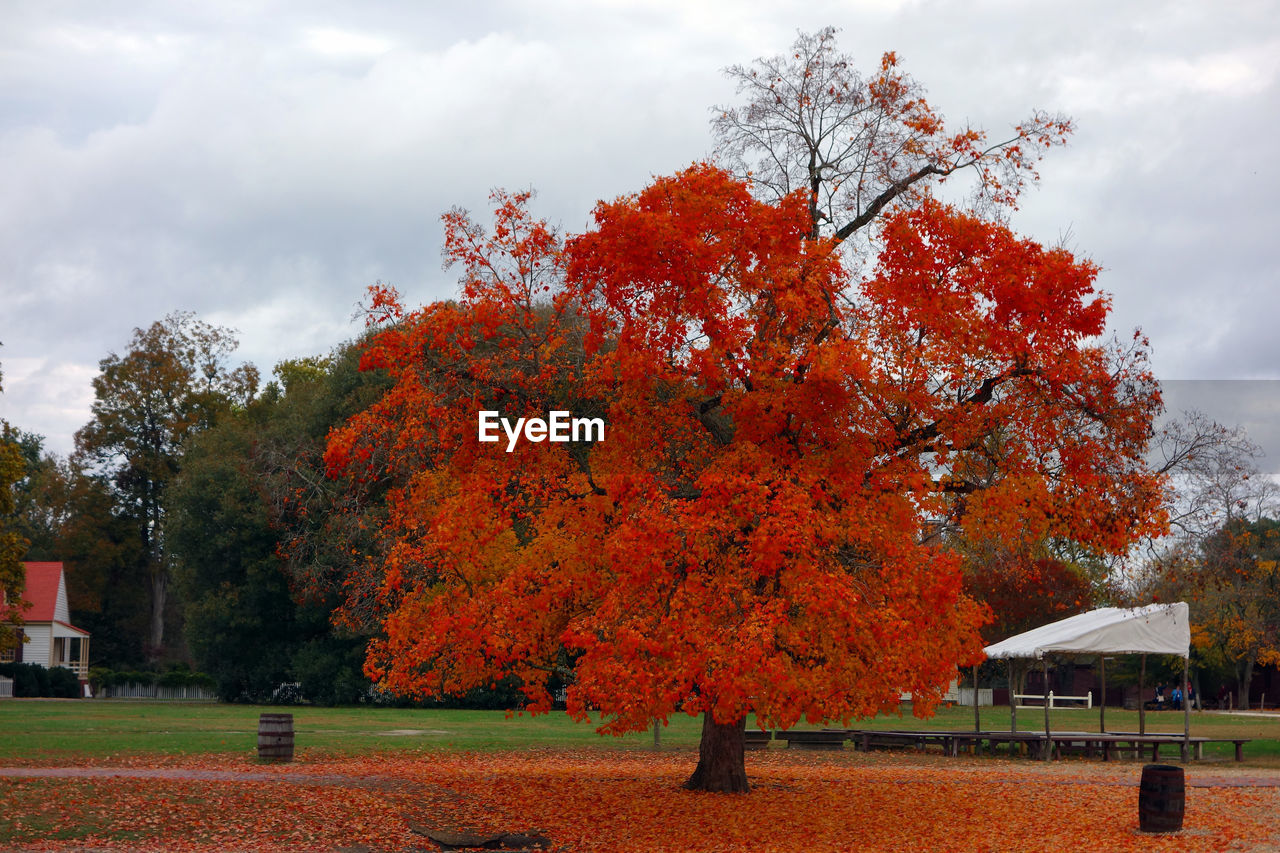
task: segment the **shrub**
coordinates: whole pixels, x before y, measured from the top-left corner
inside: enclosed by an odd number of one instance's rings
[[[320,637],[305,643],[292,657],[292,671],[300,687],[300,692],[305,699],[318,705],[338,705],[358,703],[368,695],[371,685],[361,671],[364,655],[363,644],[357,640],[333,637]]]
[[[117,684],[128,684],[151,685],[155,683],[157,677],[156,673],[143,671],[134,670],[132,671],[124,671],[117,674],[118,678]]]
[[[78,698],[81,694],[78,679],[71,670],[61,667],[56,667],[51,670],[33,663],[12,663],[0,665],[0,674],[12,678],[14,682],[14,698]]]
[[[80,698],[82,694],[78,677],[73,671],[64,667],[55,667],[47,671],[48,691],[47,695],[53,698]]]
[[[117,671],[104,667],[90,668],[89,679],[95,691],[122,685],[137,684],[145,686],[156,684],[162,687],[182,687],[195,686],[211,692],[217,687],[215,679],[206,673],[192,671],[184,665],[180,665],[162,674],[138,670]]]

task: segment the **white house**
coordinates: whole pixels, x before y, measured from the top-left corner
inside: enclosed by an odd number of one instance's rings
[[[21,631],[27,641],[0,653],[0,662],[21,662],[38,664],[47,668],[62,666],[72,670],[83,684],[87,684],[90,633],[70,624],[63,564],[59,562],[29,562],[24,564],[26,575],[23,599],[31,603],[31,607],[24,612],[24,624]]]

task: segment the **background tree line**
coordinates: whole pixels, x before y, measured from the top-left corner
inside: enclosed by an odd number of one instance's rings
[[[334,583],[357,549],[346,528],[328,521],[327,514],[345,505],[325,503],[343,484],[326,484],[321,459],[328,429],[368,403],[381,389],[377,374],[357,371],[358,350],[348,343],[329,356],[282,363],[262,389],[254,366],[229,363],[237,343],[231,331],[179,312],[134,333],[127,350],[101,360],[91,421],[77,433],[75,451],[65,460],[44,451],[42,437],[7,426],[0,452],[4,522],[4,578],[10,600],[21,595],[20,561],[51,560],[65,562],[72,621],[92,633],[92,665],[113,670],[161,669],[191,663],[214,678],[219,696],[229,700],[270,700],[281,684],[299,683],[306,698],[320,702],[353,702],[368,692],[362,673],[363,639],[329,624],[331,608],[314,579],[317,573]]]
[[[0,538],[0,577],[10,601],[21,595],[21,560],[64,561],[74,622],[93,633],[93,665],[121,670],[189,663],[214,677],[221,698],[269,701],[281,684],[298,684],[306,699],[330,704],[367,698],[370,685],[361,670],[367,641],[379,626],[348,605],[340,625],[333,615],[385,546],[379,539],[389,482],[329,479],[323,458],[329,430],[377,400],[389,383],[379,370],[359,370],[362,342],[347,342],[328,355],[282,362],[261,389],[251,365],[228,365],[236,344],[231,332],[178,313],[136,332],[125,355],[109,354],[96,381],[93,420],[77,434],[76,452],[64,460],[44,451],[41,437],[6,424],[0,454],[4,523]],[[1167,503],[1174,533],[1131,561],[1130,571],[1066,542],[964,544],[966,591],[993,611],[983,637],[989,642],[1096,606],[1180,599],[1192,601],[1197,692],[1212,699],[1228,685],[1236,707],[1248,707],[1250,683],[1257,665],[1280,663],[1280,521],[1275,520],[1276,483],[1259,469],[1261,453],[1244,432],[1190,412],[1158,435],[1159,469],[1169,477]],[[515,701],[513,684],[466,696],[464,703],[499,706]]]

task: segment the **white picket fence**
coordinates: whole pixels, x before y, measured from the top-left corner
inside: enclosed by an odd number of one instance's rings
[[[149,685],[134,683],[120,685],[102,686],[98,693],[98,698],[116,698],[139,699],[217,701],[216,695],[198,686],[189,686],[167,687],[153,684]]]
[[[1080,696],[1059,695],[1051,690],[1047,696],[1050,708],[1065,707],[1078,707],[1082,703],[1087,709],[1092,709],[1092,691]],[[1043,708],[1046,698],[1044,694],[1018,694],[1014,693],[1013,698],[1019,709]],[[1022,704],[1022,700],[1034,700],[1038,703],[1033,705]]]
[[[13,679],[6,677],[0,676],[0,698],[12,698],[13,694],[14,684]]]

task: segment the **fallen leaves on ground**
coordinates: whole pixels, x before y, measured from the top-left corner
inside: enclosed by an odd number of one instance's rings
[[[908,756],[810,753],[774,750],[747,758],[754,790],[748,795],[695,794],[679,788],[692,766],[689,754],[551,750],[519,753],[425,753],[346,759],[305,758],[298,764],[265,766],[234,756],[206,756],[151,768],[149,776],[0,777],[0,842],[9,850],[330,850],[361,845],[376,851],[432,849],[423,832],[435,829],[544,833],[559,851],[658,851],[987,850],[1258,850],[1280,847],[1280,788],[1252,786],[1242,777],[1234,787],[1188,787],[1185,830],[1172,836],[1149,836],[1137,832],[1138,764],[1106,765],[1064,762],[1044,766],[1021,761],[979,760],[922,761]],[[1187,772],[1188,785],[1224,774],[1192,765]],[[149,770],[136,766],[115,768],[121,775]]]

